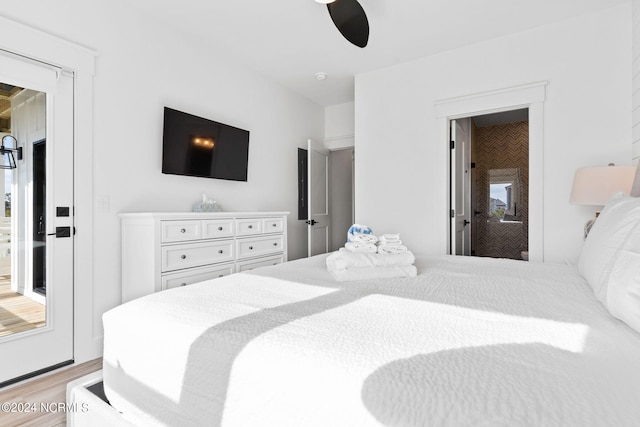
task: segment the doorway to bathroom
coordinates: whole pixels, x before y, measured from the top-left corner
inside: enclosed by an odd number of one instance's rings
[[[450,120],[451,150],[450,162],[451,178],[451,254],[528,260],[529,233],[529,112],[527,108]]]

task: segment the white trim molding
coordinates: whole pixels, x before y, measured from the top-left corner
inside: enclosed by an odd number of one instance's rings
[[[528,108],[529,112],[529,237],[528,249],[530,262],[544,262],[544,103],[546,95],[547,80],[532,83],[435,101],[435,109],[438,126],[438,141],[442,141],[441,148],[441,157],[445,162],[448,158],[449,136],[449,126],[450,120],[524,108]],[[448,210],[443,210],[443,233],[442,238],[449,242],[449,219]],[[450,172],[447,166],[447,186],[450,182]]]
[[[349,148],[353,148],[355,145],[355,137],[354,133],[349,135],[344,135],[326,138],[325,138],[323,142],[326,149],[331,150],[337,150]]]

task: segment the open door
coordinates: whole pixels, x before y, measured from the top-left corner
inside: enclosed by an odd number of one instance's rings
[[[451,154],[450,158],[451,180],[451,190],[450,201],[451,221],[450,254],[471,256],[471,154],[470,131],[470,119],[451,120]]]
[[[307,161],[308,167],[307,169],[308,173],[307,179],[308,187],[308,214],[306,223],[308,224],[308,256],[326,253],[329,251],[330,228],[329,205],[329,187],[328,183],[329,151],[320,144],[308,139]]]

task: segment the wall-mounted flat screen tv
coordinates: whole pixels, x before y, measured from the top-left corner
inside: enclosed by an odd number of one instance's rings
[[[242,181],[247,181],[249,137],[249,131],[244,130],[214,121],[165,107],[164,112],[162,173]]]

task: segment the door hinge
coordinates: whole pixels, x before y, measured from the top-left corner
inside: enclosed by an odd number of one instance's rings
[[[456,141],[452,140],[450,142],[450,149],[452,149],[452,151],[455,147],[455,142]]]
[[[453,218],[455,217],[455,211],[456,210],[452,209],[450,211],[450,217]]]
[[[476,168],[476,163],[475,162],[471,162],[471,168]]]

